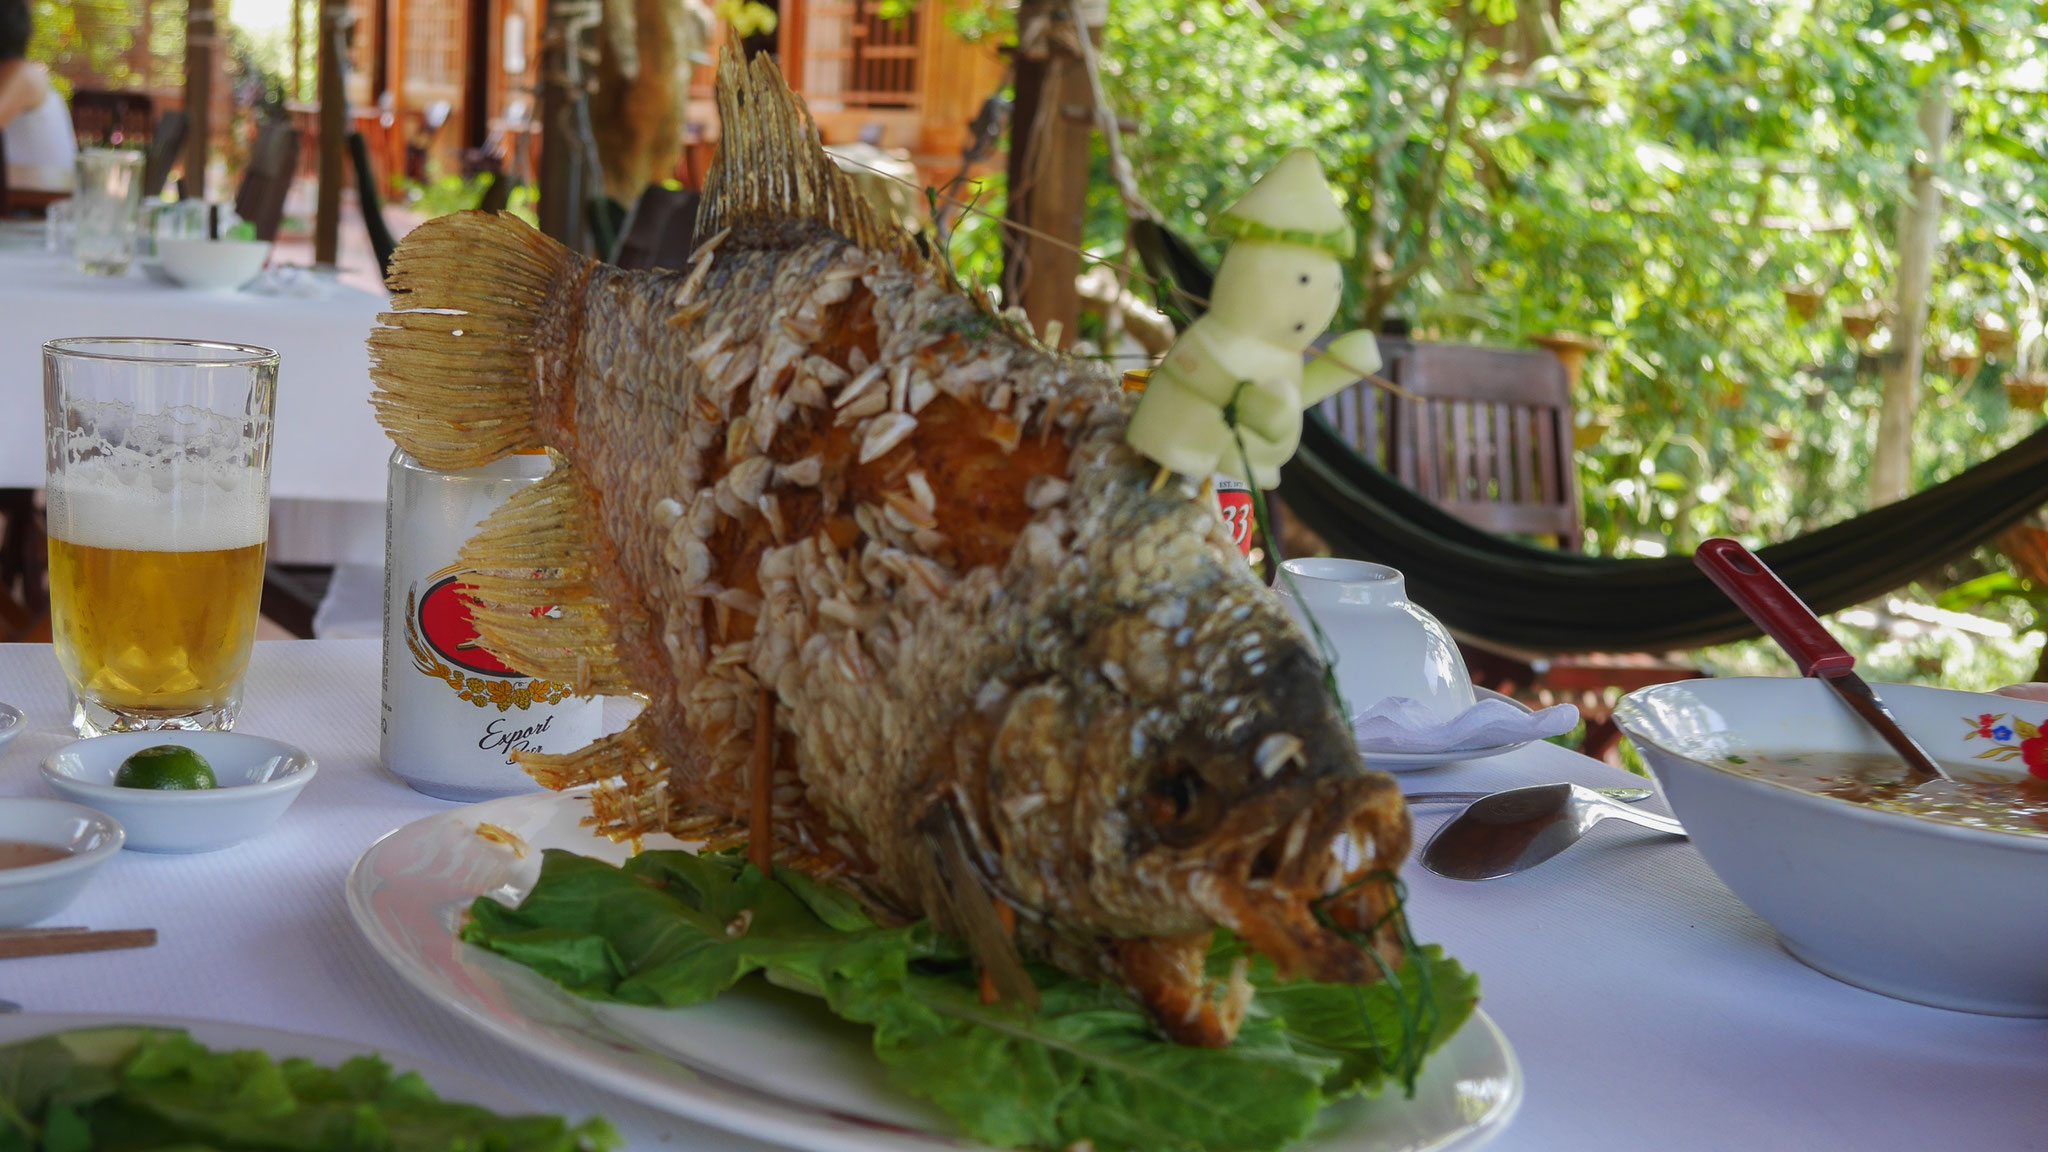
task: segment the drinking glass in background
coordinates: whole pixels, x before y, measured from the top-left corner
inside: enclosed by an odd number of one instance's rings
[[[44,242],[46,251],[53,253],[65,253],[71,251],[75,229],[72,199],[66,198],[49,203],[45,211],[45,229]]]
[[[118,276],[126,273],[134,257],[143,180],[144,154],[134,150],[90,148],[79,151],[76,161],[76,187],[72,198],[73,246],[80,272],[88,275]]]
[[[272,421],[279,355],[270,349],[211,341],[73,337],[44,344],[48,562],[54,650],[69,679],[74,727],[81,735],[156,729],[230,729],[237,715],[259,611],[267,537]]]

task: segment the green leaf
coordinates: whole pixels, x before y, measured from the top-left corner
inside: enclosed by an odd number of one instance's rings
[[[1085,1140],[1102,1152],[1275,1149],[1307,1133],[1323,1105],[1345,1094],[1380,1091],[1407,1053],[1433,1050],[1468,1017],[1477,998],[1477,980],[1433,948],[1419,949],[1388,983],[1366,988],[1281,983],[1263,960],[1251,967],[1258,995],[1233,1047],[1217,1050],[1180,1046],[1161,1039],[1140,1007],[1123,990],[1041,967],[1031,971],[1042,1001],[1038,1012],[982,1003],[974,970],[951,944],[922,927],[879,929],[855,901],[787,869],[767,878],[734,856],[646,852],[620,867],[549,851],[533,891],[517,910],[480,898],[462,938],[526,963],[583,996],[675,1005],[699,1002],[757,970],[773,984],[820,996],[837,1016],[873,1027],[875,1052],[898,1088],[939,1105],[972,1138],[1001,1147],[1063,1147]],[[1228,972],[1238,952],[1226,938],[1211,957],[1213,973]]]
[[[503,1152],[601,1152],[618,1144],[616,1133],[600,1119],[573,1126],[550,1116],[501,1117],[475,1106],[441,1101],[417,1074],[393,1075],[387,1063],[373,1056],[357,1057],[332,1070],[302,1058],[275,1062],[257,1051],[213,1052],[180,1031],[126,1028],[85,1030],[0,1047],[0,1101],[7,1110],[0,1145],[7,1152],[196,1152],[203,1149],[260,1149],[287,1152],[445,1152],[462,1148]]]

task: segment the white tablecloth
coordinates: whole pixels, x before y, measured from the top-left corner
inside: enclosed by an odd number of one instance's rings
[[[99,335],[195,338],[255,344],[280,353],[271,484],[275,516],[271,559],[288,562],[381,561],[386,465],[392,446],[371,415],[366,338],[388,298],[333,284],[317,299],[238,293],[196,293],[163,285],[134,272],[119,278],[89,278],[78,273],[71,258],[17,246],[0,248],[0,487],[40,488],[44,474],[41,344],[52,338]]]
[[[1420,937],[1439,941],[1483,978],[1484,1006],[1505,1032],[1527,1075],[1526,1103],[1493,1147],[1505,1152],[2020,1149],[2048,1144],[2048,1022],[1979,1017],[1905,1004],[1840,984],[1792,960],[1683,842],[1608,823],[1565,856],[1519,878],[1460,885],[1410,868],[1411,908]],[[419,1055],[501,1082],[551,1110],[612,1115],[639,1148],[729,1148],[745,1142],[658,1114],[569,1079],[500,1046],[409,989],[371,951],[348,919],[341,890],[350,863],[381,833],[450,806],[412,792],[377,766],[378,645],[372,640],[259,643],[242,728],[299,742],[322,763],[320,774],[272,834],[232,849],[193,858],[122,853],[62,920],[99,927],[158,926],[163,940],[152,950],[0,962],[0,995],[34,1011],[172,1013],[323,1034]],[[0,697],[25,709],[32,729],[0,753],[0,797],[44,794],[34,765],[68,737],[60,675],[47,647],[0,645]],[[1632,777],[1542,743],[1497,759],[1404,775],[1408,790],[1480,788],[1561,779],[1608,786]],[[1456,809],[1420,809],[1421,833]]]

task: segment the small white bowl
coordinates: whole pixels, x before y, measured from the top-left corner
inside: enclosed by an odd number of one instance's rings
[[[1283,562],[1284,575],[1273,585],[1288,610],[1311,638],[1310,613],[1334,649],[1336,680],[1353,719],[1382,700],[1400,696],[1420,702],[1441,720],[1452,720],[1475,705],[1475,692],[1454,638],[1435,617],[1408,599],[1403,573],[1382,565],[1341,558],[1299,558]]]
[[[278,819],[317,772],[317,764],[302,750],[276,740],[233,732],[154,731],[116,734],[75,741],[47,757],[40,769],[50,787],[72,800],[115,817],[127,831],[127,847],[145,852],[190,853],[214,851],[260,835]],[[123,761],[138,750],[162,744],[183,745],[205,758],[212,768],[218,787],[204,790],[157,790],[117,787],[112,782]]]
[[[1905,1000],[1961,1011],[2048,1018],[2048,835],[1995,831],[1875,808],[1743,774],[1727,766],[1730,757],[1822,752],[1889,754],[1882,740],[1819,680],[1728,678],[1667,683],[1628,694],[1613,711],[1616,723],[1638,746],[1691,840],[1729,889],[1774,928],[1783,947],[1806,964],[1845,982]],[[2025,776],[2015,721],[2048,726],[2048,703],[1912,686],[1877,685],[1878,692],[1905,729],[1939,762],[1981,773]]]
[[[202,238],[164,238],[157,241],[157,261],[163,273],[183,287],[204,291],[218,291],[238,289],[253,281],[262,270],[271,252],[271,243],[251,240],[210,240]]]
[[[0,840],[46,845],[65,849],[71,854],[62,859],[24,867],[0,869],[0,927],[21,927],[46,919],[64,908],[85,886],[94,872],[117,854],[124,842],[123,826],[106,814],[63,801],[38,798],[10,798],[0,801]]]

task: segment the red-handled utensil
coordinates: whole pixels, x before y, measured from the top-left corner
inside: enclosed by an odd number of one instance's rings
[[[1910,771],[1911,784],[1949,775],[1901,726],[1867,683],[1852,671],[1856,660],[1822,624],[1815,614],[1757,557],[1737,541],[1721,538],[1705,541],[1694,554],[1695,563],[1725,594],[1792,657],[1803,675],[1821,678],[1904,759]]]

